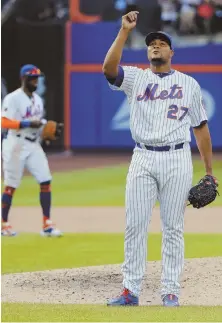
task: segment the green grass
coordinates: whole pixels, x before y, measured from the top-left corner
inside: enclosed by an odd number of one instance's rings
[[[182,307],[173,309],[153,306],[149,307],[118,308],[107,308],[106,306],[86,305],[54,305],[38,304],[2,303],[2,322],[81,322],[159,322],[220,322],[222,317],[222,307]]]
[[[2,237],[2,273],[9,273],[31,271],[87,266],[122,263],[124,255],[123,244],[124,238],[123,234],[66,234],[63,238],[57,239],[43,238],[36,234],[22,234],[14,238]],[[206,257],[211,257],[222,256],[222,234],[185,234],[185,241],[186,246],[185,251],[185,258]],[[161,256],[161,234],[150,234],[148,244],[148,260],[159,260]]]
[[[120,165],[122,166],[111,167],[59,173],[54,173],[52,186],[53,190],[53,205],[56,206],[124,206],[125,182],[128,169],[128,165]],[[34,206],[39,205],[39,188],[33,177],[27,176],[23,178],[21,186],[16,192],[14,199],[14,205],[19,206]],[[204,174],[203,162],[194,160],[194,183],[197,183]],[[222,161],[216,161],[214,164],[214,174],[218,179],[222,179]],[[222,191],[220,187],[220,196],[209,206],[215,206],[222,205]]]

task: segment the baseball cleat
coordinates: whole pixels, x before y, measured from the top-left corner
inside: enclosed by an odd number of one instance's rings
[[[39,233],[43,236],[52,237],[59,237],[63,236],[62,232],[59,229],[55,228],[51,220],[46,220],[43,226],[43,230]]]
[[[9,222],[4,222],[2,223],[1,234],[3,236],[15,236],[17,233],[14,231],[12,229],[11,224],[10,226]]]
[[[164,296],[163,301],[163,306],[170,307],[174,307],[179,306],[179,304],[178,297],[172,294],[167,294],[169,295]]]
[[[112,299],[107,302],[107,306],[137,306],[139,305],[139,301],[138,297],[132,294],[128,289],[124,288],[123,292],[122,293],[119,297]]]

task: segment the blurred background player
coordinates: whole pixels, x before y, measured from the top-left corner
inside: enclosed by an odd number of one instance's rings
[[[33,65],[25,65],[20,69],[21,87],[11,93],[7,94],[3,100],[2,113],[2,128],[7,129],[7,133],[2,143],[2,152],[4,179],[4,191],[2,195],[2,227],[1,234],[4,236],[13,236],[17,233],[13,231],[8,219],[9,212],[15,191],[19,185],[25,168],[35,177],[40,186],[40,203],[42,208],[43,224],[41,235],[46,236],[62,236],[61,232],[54,227],[50,219],[51,199],[51,190],[50,186],[52,177],[50,171],[47,158],[41,146],[41,133],[43,126],[47,120],[43,119],[44,111],[42,100],[35,92],[38,82],[38,78],[43,75],[39,69]]]

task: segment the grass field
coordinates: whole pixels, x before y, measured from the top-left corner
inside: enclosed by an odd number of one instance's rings
[[[120,166],[76,171],[59,173],[54,173],[52,186],[53,190],[53,206],[123,206],[124,202],[125,183],[127,172],[127,166],[122,165]],[[27,176],[23,178],[21,186],[16,192],[14,199],[14,206],[35,206],[39,204],[39,188],[33,177]],[[194,175],[193,182],[197,183],[204,174],[203,162],[194,160]],[[214,174],[218,179],[222,179],[222,161],[215,161],[214,166]],[[222,205],[222,192],[221,187],[219,187],[220,195],[210,206],[217,206]]]
[[[43,270],[61,268],[69,268],[98,265],[123,263],[123,243],[124,239],[123,234],[66,234],[62,239],[47,239],[43,239],[37,234],[22,234],[14,238],[9,239],[5,236],[2,240],[2,273],[9,273],[31,271]],[[186,246],[185,255],[186,258],[205,257],[211,257],[222,256],[222,250],[221,246],[222,234],[185,234],[185,241]],[[161,234],[150,234],[148,242],[148,260],[160,260],[161,254]],[[36,261],[36,259],[41,259],[41,261]]]
[[[153,307],[123,308],[107,308],[106,306],[84,305],[63,305],[23,304],[12,304],[4,303],[2,310],[2,317],[3,321],[18,322],[79,322],[220,322],[222,315],[222,307],[182,307],[174,309],[158,307],[152,306]]]

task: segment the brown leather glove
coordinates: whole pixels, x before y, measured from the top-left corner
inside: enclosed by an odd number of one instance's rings
[[[64,127],[65,126],[61,123],[58,123],[54,121],[50,120],[45,124],[45,125],[42,132],[42,139],[45,140],[54,140],[58,139],[61,135],[62,131]]]

